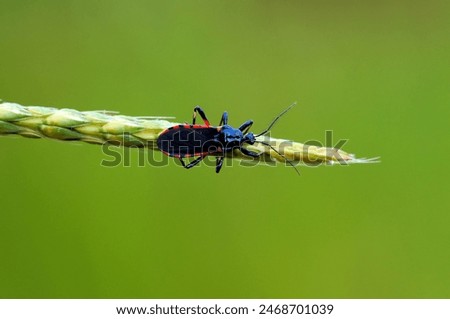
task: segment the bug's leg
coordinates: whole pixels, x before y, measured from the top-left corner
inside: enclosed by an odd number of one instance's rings
[[[201,156],[196,159],[188,164],[184,166],[187,169],[189,169],[200,163],[206,156],[206,155],[202,156]]]
[[[247,133],[251,126],[252,126],[253,122],[252,120],[249,120],[247,121],[240,126],[239,129],[244,135]]]
[[[219,173],[222,167],[224,159],[223,157],[216,157],[216,173]]]
[[[193,119],[192,124],[195,124],[197,112],[199,114],[207,127],[211,126],[210,125],[210,123],[201,107],[200,106],[196,106],[194,109]]]
[[[243,154],[254,158],[258,158],[263,152],[259,153],[254,152],[246,149],[242,147],[241,146],[240,150]]]
[[[179,157],[180,162],[182,165],[182,166],[186,168],[186,165],[182,157]]]
[[[225,111],[223,114],[219,124],[219,126],[223,125],[227,125],[228,123],[228,113]]]

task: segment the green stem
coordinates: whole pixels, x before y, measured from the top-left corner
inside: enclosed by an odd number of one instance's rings
[[[72,109],[59,109],[50,107],[32,106],[23,106],[16,103],[0,102],[0,135],[13,134],[31,138],[40,138],[45,137],[67,141],[81,141],[94,144],[102,144],[107,143],[129,147],[145,147],[156,149],[156,141],[160,133],[167,128],[179,124],[167,121],[168,117],[137,117],[121,115],[115,112],[105,111],[80,111]],[[378,159],[357,159],[353,155],[337,149],[313,146],[287,140],[264,136],[257,139],[270,144],[277,152],[274,151],[269,147],[259,143],[245,146],[251,151],[261,152],[261,162],[285,161],[285,158],[298,163],[321,163],[330,164],[343,163],[347,164],[354,163],[375,163]],[[232,154],[232,158],[248,160],[250,159],[237,150]]]

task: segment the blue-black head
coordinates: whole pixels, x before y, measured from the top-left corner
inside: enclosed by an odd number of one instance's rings
[[[248,132],[250,133],[245,134],[243,138],[243,142],[248,144],[252,145],[256,142],[256,138],[254,134],[252,132]]]

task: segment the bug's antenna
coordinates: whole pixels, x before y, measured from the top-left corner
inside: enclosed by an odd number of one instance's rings
[[[271,123],[268,127],[268,128],[264,130],[264,131],[254,137],[258,137],[267,133],[279,119],[282,116],[286,113],[293,107],[298,103],[296,102],[294,102],[286,109],[277,116]]]
[[[279,155],[285,159],[285,161],[289,163],[296,171],[299,176],[300,174],[300,173],[293,163],[292,162],[292,161],[288,159],[268,143],[261,141],[257,141],[255,142],[260,143],[269,147]],[[294,105],[290,106],[291,107]],[[284,111],[285,112],[288,110]]]

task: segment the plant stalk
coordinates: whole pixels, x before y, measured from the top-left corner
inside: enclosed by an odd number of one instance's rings
[[[138,117],[122,115],[116,112],[106,111],[80,111],[73,109],[60,109],[51,107],[35,106],[24,106],[14,103],[0,101],[0,135],[19,135],[30,138],[49,138],[67,141],[80,141],[93,144],[103,144],[107,143],[127,147],[144,147],[158,150],[156,143],[159,134],[169,127],[177,125],[180,123],[169,122],[170,117]],[[353,155],[338,149],[308,145],[284,139],[279,139],[261,135],[257,140],[270,144],[277,152],[266,145],[259,143],[243,146],[252,151],[261,153],[259,162],[264,163],[278,161],[284,163],[287,159],[295,164],[338,164],[371,163],[377,162],[378,158],[367,159],[363,158],[358,159]],[[238,149],[227,155],[233,159],[248,160],[253,160],[242,154]]]

